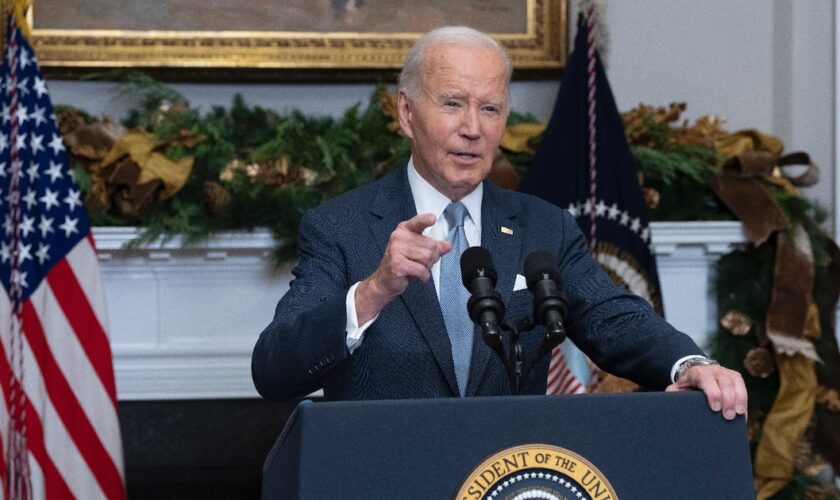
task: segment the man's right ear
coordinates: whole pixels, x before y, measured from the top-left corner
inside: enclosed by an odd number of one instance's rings
[[[403,132],[409,139],[413,139],[413,132],[411,128],[413,108],[413,104],[405,93],[404,90],[400,89],[397,96],[397,107],[400,127]]]

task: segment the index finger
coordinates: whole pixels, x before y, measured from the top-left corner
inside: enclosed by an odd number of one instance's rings
[[[422,234],[425,229],[435,224],[436,219],[433,213],[425,213],[423,214],[419,214],[408,220],[402,222],[397,226],[401,226],[416,234]]]

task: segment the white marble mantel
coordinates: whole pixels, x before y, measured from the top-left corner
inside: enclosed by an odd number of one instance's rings
[[[96,227],[94,231],[109,311],[109,324],[119,400],[142,400],[257,397],[250,378],[250,353],[259,333],[271,319],[278,299],[287,289],[291,277],[288,268],[275,271],[267,257],[274,243],[268,231],[223,233],[199,244],[184,246],[179,238],[151,243],[130,250],[125,244],[137,237],[138,229]],[[739,222],[681,222],[677,223],[653,223],[652,233],[656,251],[667,317],[675,326],[692,335],[701,346],[714,328],[716,312],[708,291],[713,265],[719,257],[745,241]]]

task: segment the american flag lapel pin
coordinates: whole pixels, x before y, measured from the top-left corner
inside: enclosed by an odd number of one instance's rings
[[[500,231],[505,234],[509,235],[513,235],[513,230],[507,227],[503,226],[501,226]]]

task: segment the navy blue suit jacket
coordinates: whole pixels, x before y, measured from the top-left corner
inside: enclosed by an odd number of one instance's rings
[[[301,221],[299,240],[300,261],[293,271],[295,278],[276,308],[274,319],[262,333],[253,351],[252,374],[257,391],[267,399],[284,400],[323,388],[326,399],[378,399],[458,396],[458,391],[449,341],[433,282],[413,281],[404,293],[381,310],[380,316],[366,331],[361,346],[351,354],[346,347],[346,293],[353,284],[368,277],[379,264],[391,233],[398,223],[417,215],[404,167],[375,182],[350,191],[306,213]],[[482,207],[482,245],[491,253],[498,272],[497,289],[507,307],[506,319],[515,322],[531,313],[532,297],[528,290],[513,291],[516,274],[523,274],[523,259],[533,251],[548,250],[556,254],[562,277],[561,286],[570,303],[566,324],[568,336],[601,368],[647,387],[660,389],[669,384],[672,365],[682,356],[703,353],[693,341],[658,317],[644,300],[615,285],[592,258],[575,221],[566,211],[534,197],[498,188],[485,180]],[[510,393],[506,369],[484,342],[477,327],[466,396],[505,395]],[[526,382],[525,393],[545,393],[548,359],[547,355],[534,369]],[[534,355],[545,333],[540,327],[521,337],[526,358]]]

